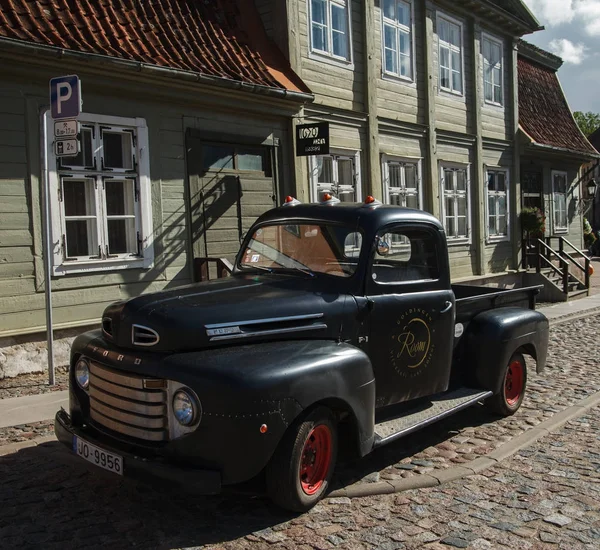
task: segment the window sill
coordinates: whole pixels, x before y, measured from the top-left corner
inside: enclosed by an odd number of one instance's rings
[[[510,243],[510,237],[508,236],[500,236],[496,237],[487,237],[486,240],[486,244],[489,245],[493,245],[503,243]]]
[[[491,102],[486,100],[484,100],[483,106],[486,108],[493,110],[501,111],[505,111],[505,107],[503,104]]]
[[[452,99],[464,102],[465,100],[466,102],[465,94],[462,92],[457,92],[450,89],[440,87],[439,90],[439,95]]]
[[[412,87],[416,87],[415,79],[411,77],[407,77],[384,71],[382,73],[381,78],[386,81],[393,82],[400,84],[406,85]]]
[[[111,260],[64,263],[57,266],[53,266],[53,276],[62,276],[70,274],[91,274],[99,272],[116,271],[131,269],[150,269],[153,265],[153,258],[145,258],[143,259],[138,258],[134,259],[117,259]]]
[[[309,59],[327,64],[351,71],[353,71],[355,67],[353,62],[354,61],[334,56],[325,52],[310,50],[309,53]]]
[[[459,246],[471,245],[471,239],[469,238],[447,238],[447,245],[448,247]]]

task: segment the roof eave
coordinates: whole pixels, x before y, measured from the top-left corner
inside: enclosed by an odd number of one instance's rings
[[[302,104],[314,102],[314,94],[279,88],[272,87],[184,70],[113,57],[100,54],[82,52],[4,37],[0,37],[0,48],[16,50],[32,53],[39,55],[63,58],[65,57],[80,61],[88,61],[92,60],[100,64],[107,64],[141,73],[149,73],[157,76],[175,78],[189,82],[196,82],[207,85],[241,91],[266,96],[276,97]]]

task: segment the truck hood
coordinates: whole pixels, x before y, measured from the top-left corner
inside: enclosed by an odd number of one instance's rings
[[[120,347],[165,352],[197,350],[212,347],[262,341],[317,338],[322,339],[344,339],[350,327],[343,327],[342,319],[353,319],[352,308],[356,311],[356,303],[350,295],[337,292],[330,278],[281,275],[258,275],[237,274],[228,278],[145,295],[109,306],[104,312],[102,323],[105,338]]]

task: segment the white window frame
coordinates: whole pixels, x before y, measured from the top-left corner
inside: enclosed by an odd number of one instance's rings
[[[441,205],[442,223],[444,227],[449,246],[463,244],[471,244],[472,235],[471,228],[471,191],[470,164],[463,164],[447,162],[442,162],[440,165],[440,193]],[[447,195],[445,188],[445,178],[444,171],[448,169],[451,170],[465,170],[466,174],[466,189],[464,192],[455,190],[450,194],[456,198],[466,196],[466,236],[453,237],[448,234],[446,223],[446,212],[445,199]],[[454,210],[458,213],[458,207]]]
[[[382,23],[381,26],[382,76],[388,77],[408,82],[415,82],[416,77],[415,73],[416,69],[415,56],[415,28],[414,5],[413,0],[396,0],[396,2],[400,1],[409,5],[410,13],[410,24],[408,28],[396,20],[392,20],[385,17],[383,6],[380,7],[381,19]],[[394,27],[396,34],[397,55],[398,65],[396,69],[400,69],[400,60],[399,37],[400,32],[404,31],[409,33],[410,52],[410,76],[401,75],[399,70],[394,72],[387,70],[386,65],[385,26]]]
[[[486,33],[482,33],[481,46],[482,69],[483,73],[482,77],[483,79],[483,96],[485,105],[490,105],[498,107],[504,107],[505,100],[504,77],[504,68],[505,64],[504,53],[504,44],[502,40]],[[499,84],[502,100],[499,102],[493,100],[488,100],[485,96],[485,87],[486,83],[485,68],[487,62],[484,55],[484,44],[486,40],[493,46],[498,46],[500,49],[500,82]],[[494,88],[499,85],[492,80],[491,84],[492,86],[492,95],[495,96]]]
[[[464,26],[462,22],[438,11],[436,23],[436,27],[438,44],[438,85],[440,91],[459,97],[465,97],[464,42]],[[452,72],[456,70],[452,65],[452,51],[456,51],[456,46],[449,43],[442,42],[439,31],[440,27],[440,23],[442,20],[448,23],[459,27],[460,35],[460,49],[456,52],[460,54],[460,67],[461,91],[453,90],[453,84]],[[450,87],[446,87],[442,86],[441,69],[442,71],[441,58],[441,54],[442,46],[449,50],[450,76]]]
[[[313,24],[312,9],[312,0],[307,0],[307,7],[308,19],[307,23],[308,29],[309,53],[309,58],[329,63],[349,69],[353,69],[352,21],[351,12],[351,0],[325,0],[327,7],[327,20],[324,26],[327,30],[328,42],[328,50],[321,50],[314,47],[313,40],[313,33],[312,28]],[[333,28],[331,24],[332,15],[332,4],[342,8],[346,11],[347,27],[348,48],[346,57],[333,54]]]
[[[148,128],[144,119],[119,117],[82,113],[78,120],[84,125],[86,124],[111,128],[118,131],[133,130],[135,137],[134,153],[138,170],[128,172],[122,169],[104,170],[98,164],[93,168],[82,168],[74,167],[70,170],[59,170],[59,162],[54,153],[54,123],[48,111],[44,116],[47,133],[44,137],[47,164],[53,250],[52,265],[53,275],[57,276],[73,273],[88,273],[138,268],[147,269],[153,267],[154,257],[153,228],[149,158]],[[63,239],[66,234],[66,224],[62,198],[62,183],[66,173],[75,179],[90,179],[94,181],[96,206],[96,211],[101,220],[97,225],[97,237],[101,250],[98,258],[84,259],[67,259]],[[104,182],[108,171],[115,180],[137,178],[137,187],[134,191],[138,198],[135,208],[135,231],[139,233],[139,254],[126,254],[108,255],[105,248],[108,244],[107,219],[114,216],[106,216]],[[92,152],[97,159],[102,153],[101,148]]]
[[[485,166],[485,203],[486,225],[486,241],[489,243],[493,243],[506,242],[510,241],[510,231],[511,227],[510,220],[510,171],[506,168],[501,167]],[[489,199],[490,195],[494,196],[497,199],[501,197],[506,197],[506,235],[490,235],[489,230],[489,218],[490,214],[489,209]],[[505,192],[497,191],[489,192],[488,180],[489,173],[503,173],[505,178]],[[496,222],[496,231],[498,228]]]
[[[320,155],[323,157],[333,157],[336,159],[351,159],[354,164],[354,189],[356,202],[362,202],[361,168],[360,167],[360,151],[337,149],[332,149],[328,155]],[[319,186],[325,185],[318,182],[319,173],[317,156],[309,156],[310,180],[310,193],[312,202],[319,202]],[[335,161],[333,166],[334,176],[334,180],[336,180],[337,174],[337,164]],[[332,194],[337,197],[334,189]],[[331,183],[337,183],[335,181]]]
[[[554,233],[561,234],[568,234],[569,232],[568,207],[569,208],[568,202],[569,180],[567,171],[557,170],[552,170],[551,173],[552,197],[552,203],[553,225]],[[557,225],[557,216],[555,196],[557,194],[555,190],[555,175],[560,175],[564,176],[566,189],[565,190],[565,217],[566,225],[563,227]]]
[[[409,195],[416,195],[419,209],[423,210],[423,193],[422,170],[422,159],[418,158],[400,157],[382,154],[382,170],[384,193],[384,198],[385,204],[391,204],[391,198],[392,194]],[[402,181],[403,185],[399,188],[392,188],[390,185],[390,175],[389,170],[390,164],[406,165],[411,164],[416,166],[416,179],[417,191],[414,193],[407,191],[405,183],[405,170],[402,171]]]

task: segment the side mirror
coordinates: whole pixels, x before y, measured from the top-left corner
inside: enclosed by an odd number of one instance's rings
[[[381,256],[385,256],[389,254],[390,250],[390,246],[388,242],[383,240],[378,242],[377,247],[377,253]]]

